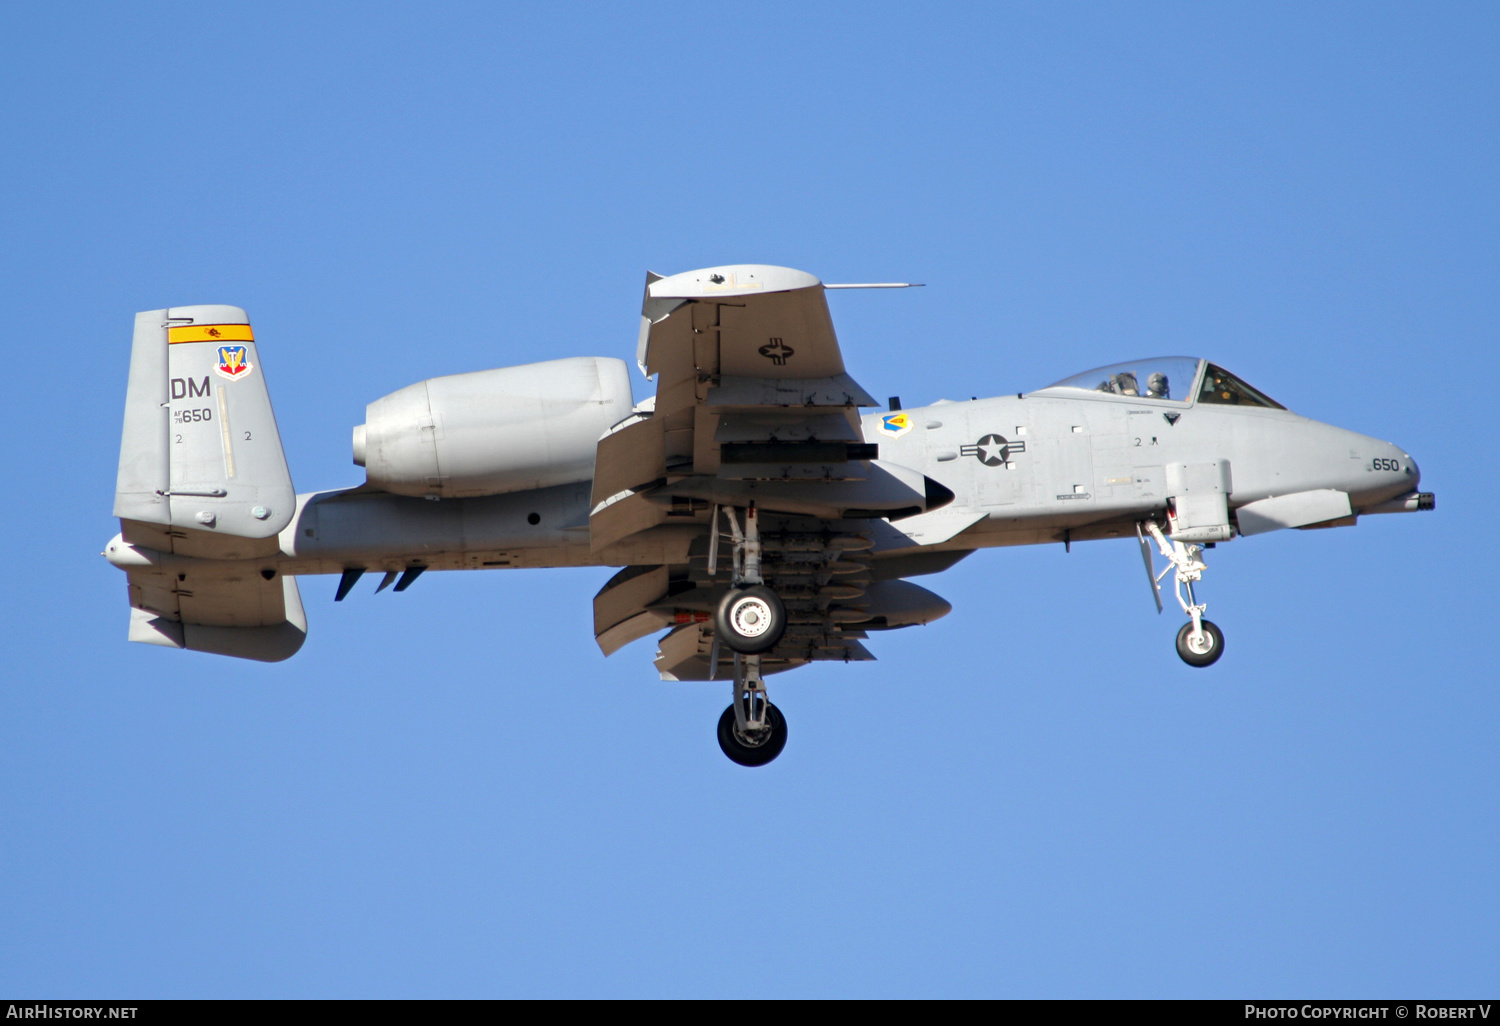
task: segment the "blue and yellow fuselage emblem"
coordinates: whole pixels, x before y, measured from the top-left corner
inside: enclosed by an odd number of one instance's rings
[[[908,412],[897,412],[881,417],[880,431],[890,437],[899,437],[912,429],[913,424]]]

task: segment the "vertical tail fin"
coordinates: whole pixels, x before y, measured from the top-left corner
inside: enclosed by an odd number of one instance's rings
[[[227,306],[190,306],[140,313],[136,320],[114,512],[123,522],[125,540],[164,552],[219,558],[244,558],[276,552],[276,535],[291,521],[295,497],[251,327],[243,309]]]
[[[108,545],[105,555],[128,572],[131,608],[129,640],[267,661],[283,660],[298,650],[308,629],[296,583],[263,560],[279,552],[278,535],[294,517],[295,497],[251,327],[243,309],[227,306],[190,306],[143,312],[136,319],[114,509],[123,533]]]

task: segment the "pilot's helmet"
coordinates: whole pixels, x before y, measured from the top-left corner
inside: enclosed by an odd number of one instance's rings
[[[1169,391],[1169,384],[1167,376],[1161,372],[1154,372],[1147,378],[1147,395],[1151,397],[1170,398]]]

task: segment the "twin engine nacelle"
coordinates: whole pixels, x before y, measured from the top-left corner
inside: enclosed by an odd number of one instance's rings
[[[591,480],[597,443],[604,432],[631,413],[633,402],[627,363],[613,358],[579,357],[430,379],[399,390],[366,406],[366,422],[353,429],[354,463],[366,468],[368,484],[388,492],[411,496],[458,497],[491,495]]]

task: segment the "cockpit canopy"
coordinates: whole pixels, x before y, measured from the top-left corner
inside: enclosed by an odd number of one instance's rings
[[[1062,380],[1039,391],[1073,390],[1125,397],[1187,404],[1195,398],[1197,402],[1208,404],[1241,405],[1280,409],[1286,408],[1218,366],[1196,358],[1180,357],[1158,357],[1127,362],[1094,369]]]

